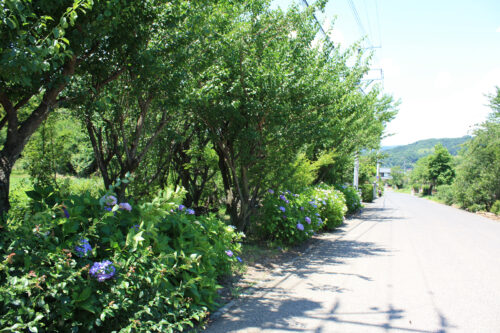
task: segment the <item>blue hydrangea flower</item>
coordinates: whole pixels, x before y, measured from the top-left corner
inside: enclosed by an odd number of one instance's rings
[[[321,215],[319,213],[315,213],[315,215],[319,217]]]
[[[136,224],[132,226],[131,229],[136,229],[134,230],[139,231],[139,227],[140,228],[139,224]]]
[[[230,250],[226,250],[225,252],[227,256],[232,257],[233,256],[233,252]]]
[[[109,211],[109,212],[112,211],[112,207],[107,207],[109,206],[105,207],[104,206],[104,210]]]
[[[65,207],[62,207],[63,212],[66,218],[69,218],[70,217],[69,213]]]
[[[274,194],[275,193],[274,190],[270,189],[267,191],[271,194]]]
[[[117,198],[115,196],[111,195],[106,195],[108,196],[104,196],[104,201],[105,205],[109,206],[113,206],[117,204]]]
[[[108,260],[104,260],[106,261],[98,262],[94,262],[93,266],[90,268],[89,273],[92,277],[96,278],[98,282],[102,282],[113,277],[114,276],[116,272],[116,268],[114,267],[112,262]]]
[[[305,221],[309,224],[311,224],[311,219],[310,218],[306,216],[305,219]]]
[[[132,209],[131,205],[128,203],[120,203],[119,205],[120,209],[127,210],[127,211],[131,211]]]
[[[302,211],[304,211],[304,207],[301,206],[300,209]]]
[[[75,251],[77,256],[79,257],[83,257],[87,256],[88,252],[92,252],[92,248],[87,239],[81,239],[78,244],[80,245],[75,246]]]
[[[194,210],[189,208],[189,209],[186,210],[186,213],[190,215],[194,215],[195,213],[195,211]]]
[[[302,230],[304,230],[304,226],[300,223],[299,222],[296,226],[298,230],[304,231]]]
[[[236,258],[241,264],[243,261],[238,255]]]
[[[310,203],[309,204],[313,205],[316,203],[314,202],[316,201],[312,200],[308,202]]]
[[[286,202],[287,200],[285,196],[284,195],[280,195],[279,198],[284,201]]]
[[[286,211],[285,207],[281,206],[279,208],[280,211],[285,212]]]
[[[321,218],[317,218],[318,222],[317,221],[318,225],[321,225],[323,222]]]
[[[322,204],[325,205],[326,205],[326,203],[323,199]]]
[[[178,209],[181,211],[185,209],[186,207],[185,206],[181,204],[182,205],[179,205]]]

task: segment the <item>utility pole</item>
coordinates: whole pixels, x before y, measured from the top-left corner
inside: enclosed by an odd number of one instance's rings
[[[358,191],[359,185],[358,181],[359,175],[359,162],[358,153],[355,154],[354,169],[353,185]]]

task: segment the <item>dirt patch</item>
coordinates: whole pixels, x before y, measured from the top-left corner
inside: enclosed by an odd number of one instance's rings
[[[476,212],[476,214],[493,220],[498,221],[500,222],[500,216],[490,212]]]

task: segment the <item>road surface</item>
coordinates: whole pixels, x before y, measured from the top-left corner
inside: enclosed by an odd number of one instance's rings
[[[322,235],[318,245],[292,263],[273,273],[269,281],[262,284],[256,293],[238,300],[230,310],[211,323],[205,332],[463,332],[500,332],[500,223],[483,217],[423,199],[387,191],[385,196],[368,205],[359,217],[348,220],[343,228],[335,233]]]

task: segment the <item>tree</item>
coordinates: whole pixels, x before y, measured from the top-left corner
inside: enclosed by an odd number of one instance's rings
[[[475,130],[473,139],[466,143],[459,156],[459,162],[457,168],[457,176],[453,187],[456,202],[463,207],[470,209],[490,209],[496,200],[500,200],[500,88],[496,87],[496,94],[490,96],[490,105],[493,111],[489,116],[487,121],[482,124]]]
[[[391,169],[391,177],[393,178],[388,181],[392,186],[399,188],[403,188],[405,183],[405,176],[403,171],[401,167],[397,166],[396,166],[392,168]]]
[[[98,91],[121,75],[130,63],[138,49],[143,48],[148,38],[150,25],[157,12],[156,1],[139,2],[131,0],[120,1],[64,0],[46,0],[34,1],[6,0],[0,2],[0,19],[3,23],[0,27],[0,101],[2,117],[0,127],[7,127],[6,138],[0,151],[0,214],[9,210],[9,181],[11,170],[31,136],[53,110],[70,99],[69,85],[77,83],[75,79],[88,73],[94,73],[94,80],[84,87],[87,92]]]
[[[428,175],[431,186],[431,191],[434,186],[444,185],[450,185],[455,177],[455,172],[453,166],[453,158],[446,148],[439,144],[434,147],[434,153],[429,157],[427,165],[428,169]]]

